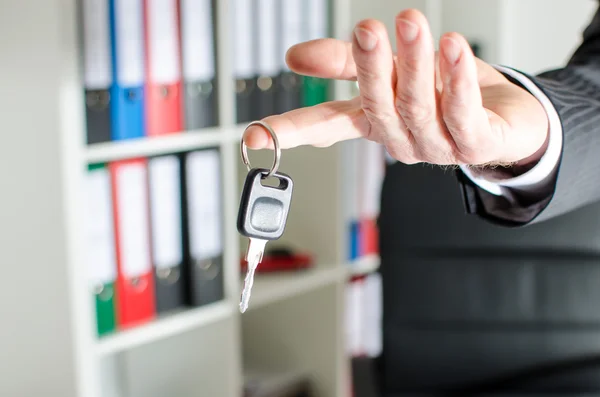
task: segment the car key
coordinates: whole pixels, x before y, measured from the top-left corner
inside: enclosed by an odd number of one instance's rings
[[[239,233],[249,238],[248,245],[245,258],[248,264],[246,276],[240,304],[240,309],[243,314],[248,306],[256,268],[262,260],[265,247],[268,241],[277,240],[283,235],[290,207],[293,188],[293,182],[290,176],[282,173],[270,171],[262,168],[254,168],[249,171],[245,181],[241,197],[237,223]],[[279,181],[279,186],[265,185],[269,175]]]

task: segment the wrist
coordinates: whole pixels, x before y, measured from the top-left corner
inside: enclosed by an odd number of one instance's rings
[[[523,174],[532,169],[536,165],[537,165],[543,156],[546,152],[548,148],[549,140],[549,135],[547,132],[545,141],[542,145],[537,151],[533,153],[529,156],[522,159],[513,164],[512,169],[513,173],[515,176]]]
[[[519,114],[519,120],[509,120],[509,124],[518,125],[522,134],[527,134],[519,145],[538,149],[520,155],[521,160],[512,160],[509,165],[492,169],[479,169],[461,165],[462,172],[477,185],[481,188],[495,195],[503,195],[517,193],[522,197],[537,198],[546,197],[554,186],[552,182],[560,162],[563,144],[563,133],[561,119],[552,102],[536,79],[510,68],[496,65],[495,68],[511,81],[522,87],[526,91],[516,94],[522,96],[519,107],[514,114]],[[532,137],[536,142],[532,143]]]
[[[532,138],[538,142],[531,145],[538,148],[534,152],[518,160],[511,165],[510,171],[513,176],[521,175],[532,169],[542,158],[548,149],[550,137],[550,123],[547,110],[536,96],[516,78],[505,74],[505,76],[510,83],[515,85],[520,89],[524,99],[521,111],[528,116],[524,117],[526,126],[522,130],[532,133]]]

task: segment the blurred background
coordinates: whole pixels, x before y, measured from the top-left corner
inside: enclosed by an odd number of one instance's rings
[[[269,244],[255,279],[249,310],[242,314],[238,307],[245,271],[244,255],[248,241],[235,229],[239,203],[247,172],[240,156],[240,138],[247,123],[269,115],[357,95],[353,83],[295,76],[284,64],[285,52],[292,44],[325,36],[348,40],[355,24],[366,17],[384,21],[395,46],[394,16],[406,7],[425,12],[436,38],[448,30],[464,34],[483,61],[510,66],[533,75],[566,64],[599,4],[589,0],[0,0],[0,118],[2,122],[0,220],[0,260],[4,282],[0,291],[0,396],[122,397],[332,397],[415,396],[496,379],[512,395],[549,392],[569,396],[600,392],[600,376],[594,354],[600,350],[600,320],[598,278],[599,208],[592,206],[528,230],[502,230],[465,215],[454,173],[419,165],[408,167],[390,160],[381,146],[363,141],[344,142],[325,149],[303,147],[283,151],[280,170],[294,179],[293,199],[284,237]],[[270,167],[271,151],[250,152],[252,167]],[[551,373],[545,365],[568,360]],[[511,373],[518,381],[501,383]]]

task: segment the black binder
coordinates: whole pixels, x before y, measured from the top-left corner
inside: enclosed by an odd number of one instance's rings
[[[256,78],[238,78],[235,83],[236,85],[236,121],[239,123],[244,123],[252,121],[254,118],[253,101],[256,96],[255,92],[256,90]]]
[[[286,57],[287,53],[291,47],[307,40],[307,25],[309,16],[307,10],[308,8],[305,0],[280,0],[278,23],[277,27],[279,31],[278,56],[280,67],[280,74],[277,80],[277,94],[276,107],[275,111],[279,114],[300,108],[302,105],[302,77],[291,71],[286,61]]]
[[[233,70],[235,82],[236,118],[236,123],[246,123],[252,121],[255,117],[255,112],[253,104],[256,98],[257,66],[257,57],[258,57],[255,31],[257,28],[257,22],[254,18],[254,14],[255,0],[234,0],[232,7],[232,24],[234,32],[233,47],[234,45],[233,53],[235,58],[233,64]]]
[[[151,214],[152,256],[155,280],[155,293],[157,312],[161,313],[182,307],[185,303],[184,296],[184,275],[182,274],[183,256],[182,221],[181,208],[181,164],[177,155],[167,155],[150,158],[148,168],[150,206]]]
[[[111,140],[111,122],[110,99],[110,94],[108,89],[96,90],[91,90],[85,90],[87,141],[88,144],[107,142]]]
[[[203,0],[181,2],[181,22],[182,52],[184,87],[184,118],[186,131],[196,130],[215,126],[219,124],[218,93],[218,62],[216,40],[216,27],[214,22],[216,18],[216,4],[215,0],[207,2]],[[199,59],[206,59],[201,63]]]
[[[289,71],[283,71],[278,79],[279,86],[277,92],[277,104],[276,111],[278,114],[290,111],[301,107],[303,102],[302,91],[302,80],[300,76],[293,72]]]
[[[218,101],[216,79],[209,81],[198,81],[192,82],[186,81],[184,89],[185,93],[185,101],[184,105],[185,113],[185,129],[188,131],[211,127],[218,125]]]
[[[84,97],[86,124],[86,140],[88,144],[100,143],[111,141],[112,137],[110,102],[111,102],[110,87],[112,80],[112,65],[110,49],[109,10],[108,2],[81,1],[77,3],[77,14],[79,37],[79,44],[83,49],[82,65],[84,70]]]
[[[279,83],[279,76],[275,75],[260,75],[256,80],[256,90],[254,90],[253,113],[253,119],[261,119],[272,115],[276,113],[277,87]]]
[[[277,93],[280,84],[279,49],[280,43],[278,35],[279,31],[279,19],[281,4],[280,0],[253,0],[253,17],[256,22],[256,26],[254,34],[256,46],[256,57],[255,62],[257,74],[255,94],[253,103],[254,107],[253,119],[261,119],[271,115],[276,114],[277,110],[276,102],[278,98]]]
[[[186,281],[186,302],[192,306],[199,306],[221,300],[224,296],[223,246],[223,194],[221,160],[220,150],[216,148],[208,148],[184,153],[181,157],[182,162],[183,192],[182,196],[183,220],[184,263],[183,270]]]

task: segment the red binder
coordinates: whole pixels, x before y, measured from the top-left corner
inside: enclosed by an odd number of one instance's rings
[[[377,222],[377,220],[372,218],[361,219],[360,226],[360,245],[362,249],[361,254],[362,256],[379,254],[379,232]]]
[[[114,162],[109,165],[111,176],[112,195],[114,206],[115,247],[117,256],[116,313],[118,327],[123,329],[145,322],[153,318],[156,312],[155,303],[155,290],[151,257],[150,218],[148,195],[147,163],[145,159],[133,159]]]
[[[144,11],[146,70],[146,85],[145,92],[146,104],[145,108],[147,136],[157,136],[182,132],[183,124],[181,58],[179,24],[179,13],[178,0],[144,0]]]
[[[379,254],[379,232],[377,222],[380,210],[380,195],[382,183],[386,168],[384,147],[376,142],[370,141],[360,141],[358,162],[359,166],[358,172],[359,218],[359,244],[360,250],[359,254],[361,257]]]

